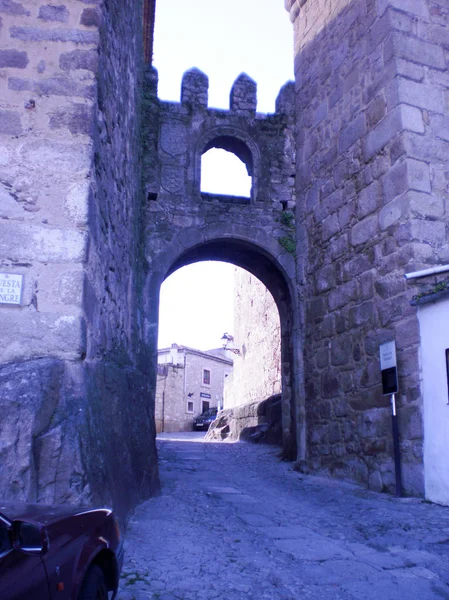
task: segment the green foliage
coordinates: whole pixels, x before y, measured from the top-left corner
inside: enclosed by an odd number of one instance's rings
[[[281,224],[289,229],[294,230],[294,214],[290,211],[282,211],[280,215],[280,222]]]
[[[293,212],[289,211],[283,211],[280,213],[279,222],[284,228],[288,230],[287,234],[278,238],[278,241],[287,252],[293,255],[296,255],[296,248],[295,225],[294,216]]]
[[[292,235],[289,235],[285,236],[281,236],[278,240],[279,242],[287,252],[293,255],[297,254],[296,253],[296,241]]]
[[[418,294],[414,295],[412,299],[416,301],[428,296],[444,291],[449,290],[449,280],[444,280],[446,281],[441,281],[433,286],[432,288]]]

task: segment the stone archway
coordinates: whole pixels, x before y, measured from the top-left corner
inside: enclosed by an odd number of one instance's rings
[[[297,303],[294,291],[294,261],[292,256],[286,253],[272,253],[277,244],[267,236],[259,235],[258,243],[248,238],[252,231],[248,228],[244,237],[240,231],[240,236],[220,233],[214,236],[210,231],[205,238],[199,230],[190,232],[190,244],[182,249],[164,248],[163,256],[159,257],[161,269],[157,274],[151,273],[148,278],[147,287],[148,308],[147,331],[151,338],[148,342],[150,347],[157,348],[157,326],[158,312],[154,310],[163,280],[179,268],[199,261],[210,260],[229,262],[252,273],[264,284],[273,296],[279,311],[281,335],[282,387],[282,412],[283,450],[285,457],[291,459],[304,459],[305,423],[303,417],[303,405],[302,383],[300,376],[299,359],[301,355],[299,329]],[[152,355],[153,362],[157,360],[156,351]],[[155,370],[154,364],[149,372],[153,374]],[[151,387],[155,389],[155,381],[151,381]]]
[[[256,112],[257,96],[255,82],[245,75],[239,76],[231,91],[229,111],[208,108],[208,80],[205,74],[194,68],[185,74],[182,82],[181,103],[163,102],[158,99],[154,72],[147,80],[147,97],[153,100],[148,104],[147,129],[143,132],[148,142],[144,163],[150,166],[144,175],[147,203],[144,213],[145,223],[144,241],[147,276],[143,299],[146,342],[151,359],[151,388],[155,389],[159,292],[162,282],[170,273],[187,264],[203,260],[220,260],[233,263],[254,274],[270,291],[278,307],[281,326],[284,454],[290,458],[305,459],[305,430],[302,355],[299,331],[302,312],[299,307],[296,280],[297,269],[293,171],[294,147],[292,140],[294,122],[293,103],[285,101],[293,94],[292,84],[287,84],[280,92],[275,115],[262,115]],[[232,152],[244,162],[252,179],[251,198],[201,193],[201,156],[212,147],[222,148]]]

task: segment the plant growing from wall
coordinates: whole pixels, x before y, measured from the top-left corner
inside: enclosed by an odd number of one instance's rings
[[[423,298],[444,291],[449,290],[449,279],[447,279],[434,284],[432,288],[425,291],[417,294],[412,297],[412,301],[418,301]]]
[[[295,218],[293,212],[289,211],[283,211],[280,215],[279,221],[283,227],[287,230],[286,235],[278,237],[278,240],[282,247],[290,254],[295,255],[296,253],[296,246],[295,223]]]

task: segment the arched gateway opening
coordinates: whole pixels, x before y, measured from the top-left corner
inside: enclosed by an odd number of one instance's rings
[[[284,253],[276,257],[265,247],[245,239],[220,236],[216,238],[195,242],[177,254],[165,253],[165,269],[159,272],[158,278],[153,276],[149,282],[148,296],[152,305],[157,304],[161,284],[166,278],[180,268],[193,263],[212,260],[231,263],[250,272],[264,284],[273,296],[279,312],[281,334],[282,424],[284,457],[291,460],[302,457],[302,451],[304,436],[299,383],[298,379],[300,354],[297,335],[299,326],[295,322],[295,297],[293,293],[291,273],[293,257]],[[151,327],[147,330],[157,338],[157,328]],[[158,358],[154,355],[152,373],[156,371],[155,362]],[[153,318],[157,319],[158,315],[154,314]],[[156,346],[153,339],[152,347]]]

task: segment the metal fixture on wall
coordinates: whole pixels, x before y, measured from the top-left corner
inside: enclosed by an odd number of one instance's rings
[[[237,348],[229,347],[229,344],[234,341],[234,337],[231,335],[225,332],[220,340],[224,341],[222,343],[223,349],[232,352],[237,355],[240,355],[240,350]]]

